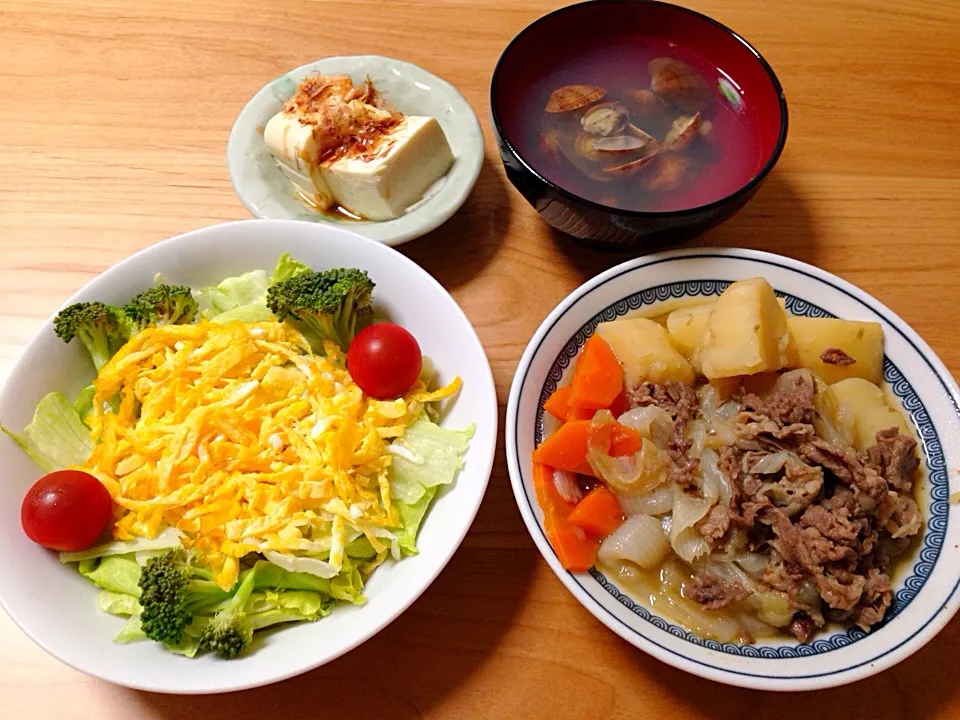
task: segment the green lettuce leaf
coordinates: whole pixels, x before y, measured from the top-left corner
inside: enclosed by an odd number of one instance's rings
[[[254,592],[246,605],[247,619],[255,630],[274,625],[288,622],[313,621],[328,614],[332,610],[333,600],[318,593],[304,590]]]
[[[365,536],[360,536],[346,545],[345,550],[346,555],[352,558],[365,559],[373,559],[378,554]]]
[[[336,599],[347,601],[357,605],[365,603],[366,599],[363,593],[363,581],[358,567],[354,565],[348,556],[344,556],[340,572],[330,582],[331,594]]]
[[[141,592],[138,583],[140,578],[141,570],[134,556],[130,555],[116,555],[103,558],[94,569],[83,574],[87,579],[102,589],[115,593],[122,593],[138,598]]]
[[[113,642],[120,644],[125,644],[148,639],[142,630],[139,615],[133,615],[128,618],[126,623],[119,633],[114,637]]]
[[[287,253],[283,253],[280,257],[273,273],[271,284],[283,281],[300,274],[312,270],[309,266],[294,259]]]
[[[416,540],[419,528],[428,509],[437,492],[437,487],[431,487],[426,489],[422,496],[415,503],[409,504],[401,502],[394,502],[401,520],[402,526],[397,535],[398,544],[402,552],[407,555],[417,554]]]
[[[403,454],[394,454],[390,471],[391,495],[393,499],[411,505],[418,503],[428,488],[452,483],[462,465],[462,460],[474,431],[472,426],[462,431],[455,431],[442,428],[422,417],[406,429],[403,437],[393,443],[403,449]]]
[[[114,637],[113,642],[120,644],[125,644],[148,639],[142,630],[139,615],[133,615],[128,618],[127,622],[118,634]],[[164,644],[165,648],[170,652],[192,658],[198,653],[200,644],[198,635],[184,633],[182,640],[176,644]]]
[[[142,610],[137,598],[131,595],[103,590],[98,594],[98,606],[101,611],[116,615],[139,615]]]
[[[289,571],[269,561],[258,561],[252,570],[256,573],[254,585],[256,590],[266,589],[307,590],[322,594],[327,597],[331,596],[330,579],[323,578],[307,573]],[[244,571],[240,579],[242,581],[248,571]]]
[[[0,425],[0,429],[18,444],[44,471],[49,472],[83,464],[92,452],[94,445],[90,437],[90,431],[83,423],[74,406],[61,394],[56,392],[49,394],[40,401],[35,412],[32,422],[25,427],[22,434],[15,433]]]
[[[294,276],[310,269],[307,265],[295,260],[285,252],[280,257],[272,275],[268,276],[264,270],[256,270],[237,277],[224,279],[219,285],[202,289],[198,294],[198,300],[201,304],[201,317],[222,324],[235,321],[251,323],[271,321],[274,317],[266,305],[266,293],[271,284]]]
[[[125,555],[150,551],[157,552],[169,550],[181,546],[181,541],[178,531],[173,528],[167,528],[152,539],[144,538],[138,538],[128,541],[115,541],[95,546],[86,550],[74,552],[61,552],[59,558],[62,563],[76,562],[90,559],[115,555]]]
[[[78,416],[83,420],[93,410],[93,400],[95,393],[95,387],[91,384],[83,389],[79,394],[73,406]]]

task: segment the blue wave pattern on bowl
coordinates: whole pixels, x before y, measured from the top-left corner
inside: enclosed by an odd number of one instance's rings
[[[945,459],[935,427],[914,389],[889,358],[884,358],[884,377],[912,420],[923,445],[930,496],[930,504],[922,546],[915,564],[899,590],[882,623],[874,626],[872,632],[877,632],[907,607],[919,592],[932,573],[942,549],[948,521],[948,478]],[[730,281],[700,280],[671,283],[643,290],[608,306],[582,326],[567,343],[551,367],[540,397],[535,424],[535,446],[542,440],[543,404],[556,389],[565,371],[574,360],[580,348],[599,323],[609,321],[653,303],[682,298],[717,296],[730,285]],[[712,650],[745,657],[771,659],[793,659],[821,654],[846,647],[868,635],[857,626],[805,644],[777,645],[739,645],[702,638],[657,616],[625,594],[595,567],[588,572],[600,586],[631,612],[654,626],[679,638]],[[777,291],[791,314],[810,317],[835,317],[809,301]]]

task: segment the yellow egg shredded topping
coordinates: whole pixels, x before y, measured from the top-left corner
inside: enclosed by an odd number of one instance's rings
[[[152,538],[167,528],[177,528],[185,546],[196,550],[215,573],[219,586],[231,589],[237,580],[240,559],[251,552],[328,556],[331,575],[340,570],[345,545],[363,534],[381,557],[385,556],[399,520],[390,496],[388,444],[416,420],[425,403],[449,397],[460,388],[459,378],[431,394],[420,381],[402,398],[384,402],[366,396],[347,373],[345,355],[331,342],[325,346],[325,356],[313,354],[305,338],[291,325],[279,322],[218,324],[204,323],[147,328],[133,337],[100,372],[95,382],[94,412],[86,419],[97,447],[82,468],[98,476],[116,503],[113,531],[115,539]]]

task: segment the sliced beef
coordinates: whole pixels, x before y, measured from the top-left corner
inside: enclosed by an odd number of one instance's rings
[[[853,483],[854,475],[853,467],[860,465],[856,455],[851,451],[844,450],[816,436],[810,441],[801,445],[797,450],[802,459],[811,464],[820,466],[848,485]]]
[[[812,375],[808,373],[795,373],[792,377],[789,387],[776,389],[764,400],[752,394],[745,395],[742,400],[744,409],[767,417],[782,428],[794,424],[812,425],[815,413],[814,403],[815,387]]]
[[[731,523],[737,526],[745,529],[749,529],[753,527],[757,521],[757,516],[761,511],[770,506],[770,502],[756,502],[748,501],[741,504],[739,514],[731,517]]]
[[[730,526],[731,512],[730,508],[718,504],[712,508],[706,518],[702,521],[698,527],[700,534],[705,538],[716,541],[719,540],[725,536]]]
[[[694,484],[694,474],[699,467],[699,460],[695,458],[691,458],[682,451],[672,448],[668,452],[672,461],[672,465],[669,477],[671,481],[683,487],[688,487]]]
[[[855,364],[857,361],[840,348],[826,348],[821,354],[819,359],[826,364],[840,366],[847,366]]]
[[[848,510],[844,507],[839,507],[831,511],[820,505],[808,507],[798,522],[802,528],[814,528],[824,537],[832,541],[853,547],[856,544],[860,530],[860,525],[850,519]]]
[[[902,495],[896,495],[893,501],[893,511],[883,527],[893,539],[908,538],[918,533],[922,525],[922,515],[916,503],[912,498]]]
[[[692,419],[697,410],[699,403],[695,389],[683,383],[672,381],[668,381],[664,384],[645,382],[628,391],[627,396],[628,404],[632,407],[643,407],[653,405],[659,407],[676,419],[680,418],[685,423]]]
[[[865,583],[864,576],[856,574],[852,571],[841,567],[834,567],[813,576],[813,578],[823,599],[831,608],[839,610],[852,610],[857,604],[862,596]]]
[[[916,452],[917,444],[914,439],[901,433],[895,426],[877,433],[877,444],[866,451],[865,463],[875,469],[886,481],[891,488],[903,492],[909,492],[912,488],[914,477],[920,462]]]
[[[849,568],[851,562],[855,568],[856,554],[851,547],[832,541],[813,527],[799,528],[793,524],[783,511],[778,508],[766,508],[764,512],[764,521],[770,523],[777,538],[773,544],[785,562],[801,566],[816,584],[822,597],[831,607],[846,610],[852,609],[859,600],[865,580],[862,576],[854,574]]]
[[[694,578],[693,585],[688,587],[691,598],[702,605],[706,610],[717,610],[744,599],[750,595],[750,591],[739,584],[725,581],[705,572],[700,572]]]
[[[801,457],[809,463],[823,467],[841,481],[854,487],[857,500],[866,512],[872,512],[886,495],[888,487],[886,480],[880,476],[876,469],[868,465],[863,465],[853,451],[840,448],[816,436],[810,441],[801,445],[798,451]]]
[[[889,576],[875,568],[867,572],[862,594],[858,605],[854,610],[854,620],[863,630],[867,630],[873,625],[881,621],[892,602],[893,597],[892,586]]]
[[[922,526],[922,514],[910,494],[920,462],[916,441],[894,427],[877,433],[877,444],[862,454],[820,438],[814,425],[816,384],[811,373],[797,371],[764,398],[738,391],[739,412],[734,421],[737,443],[718,449],[719,467],[733,491],[728,506],[716,505],[696,527],[712,546],[736,555],[744,548],[769,556],[759,584],[784,594],[797,612],[785,629],[801,642],[807,642],[826,619],[855,623],[865,630],[882,621],[893,600],[890,569]],[[695,390],[678,383],[644,384],[628,393],[632,406],[658,405],[675,421],[668,451],[671,461],[671,480],[685,487],[695,485],[699,461],[689,456],[687,429],[699,410]],[[721,609],[750,595],[750,590],[702,572],[683,592],[707,609]],[[754,473],[754,468],[766,455],[787,450],[795,455],[777,473]],[[836,365],[851,364],[852,358],[836,347],[823,352],[823,362]]]
[[[699,403],[695,388],[682,383],[670,380],[663,385],[645,382],[628,392],[628,401],[631,406],[636,407],[655,405],[669,414],[675,423],[668,450],[672,463],[670,480],[684,487],[688,487],[694,484],[694,474],[699,466],[699,460],[688,456],[690,443],[685,437],[687,427],[698,411]]]
[[[810,640],[815,629],[815,624],[812,618],[804,613],[797,613],[790,622],[787,627],[788,632],[796,638],[800,643],[806,643]]]
[[[655,405],[663,409],[671,415],[675,415],[675,409],[672,404],[664,386],[649,382],[645,382],[628,391],[627,398],[628,405],[633,408]]]
[[[741,476],[741,465],[740,454],[737,448],[732,446],[724,446],[719,449],[718,455],[719,457],[719,468],[734,488],[739,488],[741,484],[740,480]]]
[[[803,465],[788,465],[782,478],[775,482],[766,484],[756,495],[768,497],[772,504],[783,509],[789,517],[795,517],[808,508],[818,498],[823,486],[823,473],[820,468]]]

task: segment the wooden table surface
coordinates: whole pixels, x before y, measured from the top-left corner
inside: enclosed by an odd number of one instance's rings
[[[489,128],[488,81],[500,52],[516,31],[557,4],[546,0],[343,0],[336,2],[293,0],[86,0],[0,0],[0,383],[46,317],[82,284],[134,251],[188,229],[249,216],[232,191],[224,159],[228,131],[246,100],[271,78],[305,62],[327,55],[376,53],[405,58],[457,84],[478,113],[487,137],[487,159],[475,190],[460,214],[432,235],[401,247],[449,288],[477,328],[492,364],[502,405],[525,342],[552,307],[581,282],[625,258],[586,250],[551,232],[505,180]],[[875,718],[960,718],[960,619],[900,667],[846,688],[801,695],[764,694],[721,686],[672,669],[619,640],[582,609],[543,562],[525,531],[511,493],[501,445],[488,493],[473,528],[447,569],[415,605],[376,638],[331,665],[276,686],[231,695],[193,699],[128,691],[87,677],[46,656],[0,612],[0,718],[386,718],[417,717],[490,718],[722,717]],[[704,244],[762,248],[811,262],[854,282],[889,306],[926,338],[954,374],[960,369],[960,310],[956,301],[960,250],[960,4],[952,0],[686,0],[688,4],[737,29],[766,55],[786,88],[792,122],[786,152],[765,185],[743,213],[702,239]]]

